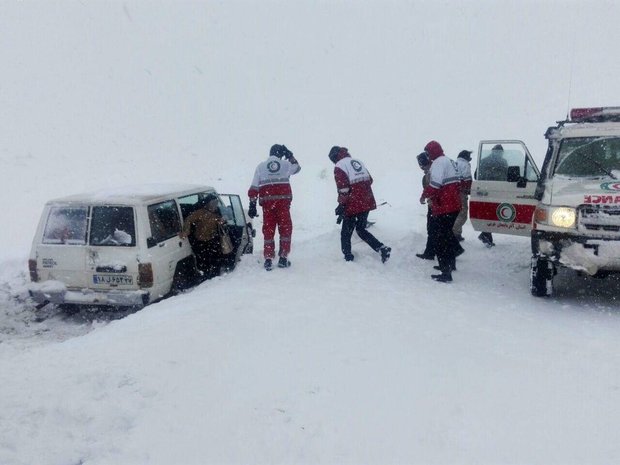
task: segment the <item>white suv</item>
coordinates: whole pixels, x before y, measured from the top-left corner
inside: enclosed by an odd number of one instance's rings
[[[553,293],[552,281],[558,265],[599,277],[620,271],[620,107],[572,109],[569,120],[560,122],[547,130],[548,149],[540,173],[522,141],[482,141],[479,147],[477,176],[473,183],[470,204],[470,217],[475,230],[486,232],[514,234],[531,236],[532,252],[530,289],[534,296],[547,296]],[[489,178],[483,168],[491,158],[500,155],[506,160],[504,178]]]
[[[235,248],[231,262],[231,268],[243,253],[252,253],[253,227],[246,220],[242,204],[238,195],[216,194],[212,187],[191,185],[145,185],[67,197],[50,201],[45,206],[33,242],[29,262],[31,282],[30,295],[38,303],[126,306],[143,306],[177,290],[185,289],[195,284],[198,276],[190,242],[193,238],[179,239],[184,219],[200,205],[203,198],[210,194],[219,195],[220,210],[228,224],[228,230]]]

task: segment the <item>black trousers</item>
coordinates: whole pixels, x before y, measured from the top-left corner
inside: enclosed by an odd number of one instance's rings
[[[436,253],[435,248],[435,243],[437,224],[434,220],[435,219],[432,215],[429,207],[427,214],[427,222],[426,226],[427,230],[427,237],[426,246],[423,255],[430,257],[435,257]]]
[[[193,248],[193,251],[196,257],[197,267],[203,274],[203,279],[209,279],[218,276],[220,271],[220,267],[222,263],[221,242],[219,235],[208,241],[195,241]]]
[[[455,212],[436,216],[433,217],[436,224],[435,243],[435,250],[440,268],[443,273],[450,273],[450,268],[455,262],[455,237],[453,231],[454,224],[459,212]]]
[[[377,251],[384,245],[372,235],[366,229],[369,212],[364,212],[353,216],[345,216],[343,219],[341,233],[341,250],[345,256],[351,255],[351,240],[353,231],[356,231],[359,237],[369,245],[373,250]]]

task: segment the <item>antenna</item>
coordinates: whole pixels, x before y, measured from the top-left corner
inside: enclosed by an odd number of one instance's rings
[[[569,118],[571,102],[572,85],[574,69],[575,53],[575,44],[576,40],[575,38],[575,34],[573,34],[571,48],[570,69],[568,93],[567,99],[567,103],[566,120],[570,119]]]

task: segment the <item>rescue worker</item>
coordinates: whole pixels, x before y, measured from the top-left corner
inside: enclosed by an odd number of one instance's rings
[[[455,268],[455,255],[453,226],[461,208],[460,187],[460,177],[452,160],[446,157],[440,144],[432,139],[424,148],[431,161],[429,185],[423,191],[422,198],[431,200],[431,213],[436,224],[435,249],[441,274],[431,275],[432,279],[441,282],[452,282],[452,272]]]
[[[335,181],[338,193],[338,206],[335,211],[339,219],[338,222],[342,221],[341,238],[341,248],[345,261],[354,261],[354,256],[351,250],[351,240],[354,229],[360,238],[374,250],[380,254],[383,264],[390,258],[391,248],[386,246],[373,235],[366,230],[369,211],[376,209],[376,203],[371,186],[373,180],[370,174],[362,162],[351,157],[347,148],[335,146],[330,151],[328,157],[335,164],[334,173]]]
[[[257,166],[251,186],[247,192],[250,200],[248,212],[250,218],[257,217],[256,203],[257,199],[263,210],[264,261],[264,268],[268,271],[272,270],[275,256],[275,232],[277,227],[279,235],[278,267],[283,268],[289,267],[292,263],[287,259],[291,249],[291,239],[293,227],[290,212],[290,207],[292,199],[292,192],[289,178],[300,171],[301,167],[291,151],[284,145],[275,144],[271,147],[268,159]]]
[[[429,199],[428,203],[425,198],[421,196],[420,201],[422,204],[427,203],[427,221],[426,225],[427,233],[427,239],[425,249],[423,253],[416,254],[417,257],[422,259],[431,260],[435,260],[435,252],[434,239],[436,234],[435,231],[435,224],[431,212],[431,203]],[[429,184],[430,180],[430,172],[431,162],[427,152],[423,152],[417,156],[417,161],[420,168],[424,173],[422,180],[423,191]]]
[[[456,219],[453,229],[454,235],[459,242],[464,240],[462,233],[462,229],[468,218],[468,198],[471,191],[472,179],[470,162],[471,160],[471,151],[463,150],[458,154],[456,162],[458,171],[462,178],[461,185],[461,209]]]

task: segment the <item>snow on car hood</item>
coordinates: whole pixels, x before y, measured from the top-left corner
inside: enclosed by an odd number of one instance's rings
[[[602,178],[592,179],[555,177],[552,181],[551,196],[550,202],[552,205],[577,207],[584,204],[601,205],[617,205],[620,209],[620,180],[616,180],[609,178]]]

